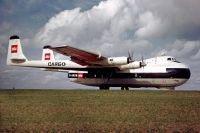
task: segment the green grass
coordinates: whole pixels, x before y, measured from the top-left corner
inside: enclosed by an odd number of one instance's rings
[[[168,91],[107,91],[69,90],[70,91],[62,90],[15,90],[15,91],[4,90],[0,92],[0,132],[58,132],[56,131],[63,132],[169,132],[193,132],[200,131],[200,92],[190,92]]]

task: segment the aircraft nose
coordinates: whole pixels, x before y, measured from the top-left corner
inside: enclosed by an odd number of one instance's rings
[[[189,79],[191,75],[190,69],[188,68],[185,72],[186,78]]]
[[[185,65],[185,69],[183,73],[184,77],[187,79],[189,79],[191,75],[191,74],[190,70],[188,66],[184,64]]]

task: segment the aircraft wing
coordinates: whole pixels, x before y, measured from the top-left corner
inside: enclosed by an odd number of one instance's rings
[[[53,51],[61,54],[67,56],[69,56],[73,62],[76,62],[77,64],[84,65],[95,65],[94,61],[95,62],[100,61],[106,59],[106,57],[104,57],[99,54],[94,53],[83,50],[69,46],[54,47],[48,46],[43,47],[46,48],[53,50]]]

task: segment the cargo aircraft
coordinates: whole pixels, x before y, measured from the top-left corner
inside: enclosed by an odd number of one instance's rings
[[[184,64],[178,61],[172,56],[160,56],[156,57],[138,61],[132,59],[131,54],[127,57],[107,57],[103,56],[99,53],[88,52],[84,50],[69,46],[62,46],[58,47],[48,46],[43,46],[42,60],[28,60],[23,53],[20,41],[20,39],[16,34],[10,37],[8,50],[7,61],[7,65],[26,67],[40,68],[46,71],[60,72],[64,72],[68,73],[68,78],[73,82],[85,85],[92,86],[97,86],[101,89],[107,90],[111,87],[121,87],[121,90],[129,90],[129,87],[137,88],[142,87],[155,87],[161,89],[174,90],[176,86],[183,85],[190,77],[190,69]],[[70,57],[70,60],[55,60],[53,52],[56,52],[65,56]]]

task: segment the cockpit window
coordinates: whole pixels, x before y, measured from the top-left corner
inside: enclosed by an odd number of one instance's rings
[[[180,62],[175,59],[176,58],[167,58],[167,61],[170,61],[180,63]]]
[[[171,58],[167,58],[168,61],[171,61]]]
[[[175,58],[172,58],[172,61],[175,61]]]

